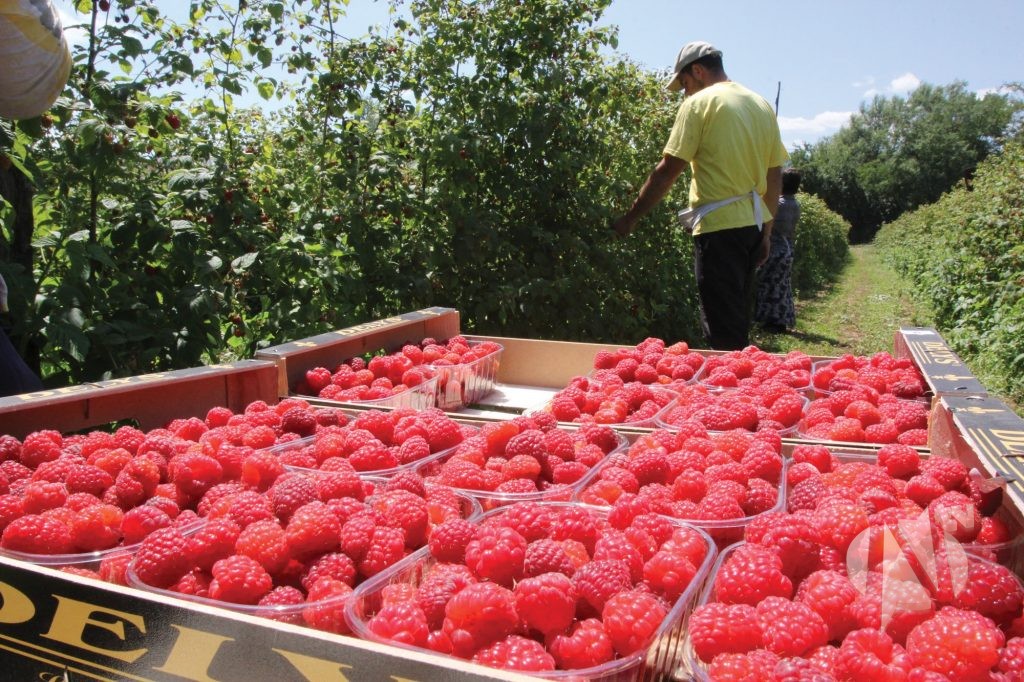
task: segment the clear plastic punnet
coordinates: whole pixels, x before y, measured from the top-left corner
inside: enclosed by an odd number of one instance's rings
[[[428,364],[429,368],[436,373],[436,382],[434,386],[436,393],[436,405],[442,409],[452,411],[475,404],[492,391],[494,387],[501,358],[504,348],[495,342],[489,342],[495,348],[489,353],[472,361],[458,364]],[[483,342],[469,341],[469,348],[479,348]]]
[[[628,655],[616,658],[600,665],[575,669],[531,671],[527,674],[543,679],[572,681],[597,680],[604,682],[638,682],[642,680],[670,679],[682,658],[687,619],[716,553],[714,545],[710,538],[701,530],[680,522],[671,522],[702,538],[705,547],[704,558],[689,585],[672,603],[648,645]],[[417,588],[439,562],[430,555],[429,549],[423,549],[359,586],[346,605],[346,616],[353,634],[361,638],[413,650],[430,652],[424,648],[396,642],[376,634],[370,624],[382,604],[383,592],[386,588],[401,585]],[[572,503],[542,502],[537,504],[553,509],[571,508],[599,519],[606,518],[606,511]],[[477,523],[484,524],[495,521],[514,507],[501,507],[485,513]]]

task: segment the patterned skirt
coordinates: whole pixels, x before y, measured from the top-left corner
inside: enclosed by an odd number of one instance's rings
[[[791,243],[785,237],[773,235],[771,241],[771,250],[768,260],[759,268],[754,320],[764,326],[779,326],[790,328],[795,327],[795,308],[791,280],[794,253]]]

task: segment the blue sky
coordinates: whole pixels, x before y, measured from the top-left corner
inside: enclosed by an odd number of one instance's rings
[[[1024,48],[1019,33],[1024,23],[1024,0],[975,0],[969,4],[944,0],[796,0],[775,4],[742,0],[613,0],[600,24],[619,26],[619,52],[653,71],[669,70],[680,47],[690,40],[707,40],[723,51],[727,75],[773,101],[780,81],[779,120],[786,147],[815,142],[837,131],[861,105],[876,96],[906,95],[922,82],[940,86],[962,79],[970,90],[982,93],[1012,81],[1024,81]],[[350,0],[342,32],[358,36],[371,25],[387,20],[387,3],[382,0]],[[55,0],[67,23],[74,23],[70,0]],[[185,7],[185,0],[155,0],[162,9]]]

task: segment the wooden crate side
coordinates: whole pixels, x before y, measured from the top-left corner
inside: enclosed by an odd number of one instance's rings
[[[408,342],[416,343],[425,338],[431,337],[442,340],[460,333],[460,320],[458,311],[448,308],[435,307],[374,321],[260,350],[255,358],[275,362],[278,370],[278,396],[288,396],[292,387],[302,379],[307,370],[320,366],[333,370],[339,363],[352,357],[379,350],[395,351]]]
[[[988,395],[984,386],[973,374],[967,366],[950,348],[946,342],[935,329],[924,327],[901,327],[896,332],[894,338],[894,356],[899,357],[908,357],[912,359],[924,377],[933,395]]]
[[[35,430],[52,429],[65,433],[78,431],[124,420],[134,420],[143,430],[162,426],[172,419],[194,416],[203,417],[210,408],[223,405],[237,412],[254,400],[263,400],[272,404],[277,402],[276,366],[271,362],[254,360],[122,378],[91,384],[21,395],[0,399],[0,432],[21,438]]]

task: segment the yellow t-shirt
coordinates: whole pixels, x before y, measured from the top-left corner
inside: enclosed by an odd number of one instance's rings
[[[689,190],[689,203],[693,207],[743,194],[749,194],[754,188],[760,196],[767,190],[766,178],[767,168],[780,167],[790,157],[783,144],[774,110],[764,98],[735,82],[725,81],[707,87],[683,100],[663,153],[688,161],[691,166],[692,178]],[[756,224],[752,200],[744,199],[711,211],[698,224],[695,235]],[[763,219],[770,219],[767,205],[760,198]]]

